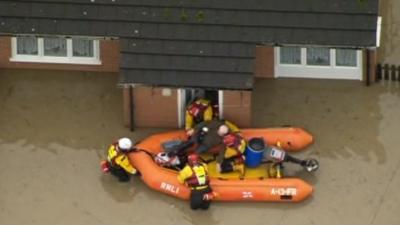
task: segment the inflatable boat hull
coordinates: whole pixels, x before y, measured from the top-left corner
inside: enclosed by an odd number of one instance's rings
[[[257,178],[231,179],[227,179],[211,177],[211,186],[218,195],[214,200],[221,201],[262,201],[285,202],[297,202],[305,199],[312,193],[313,189],[310,185],[301,179],[291,178],[274,179],[261,177]],[[142,180],[151,188],[156,190],[181,199],[189,199],[190,189],[186,186],[179,183],[177,179],[177,171],[164,168],[157,165],[149,154],[142,151],[130,153],[129,157],[133,165],[140,171]],[[277,128],[275,129],[243,129],[242,133],[247,140],[253,137],[263,137],[270,144],[276,144],[277,141],[281,142],[283,148],[289,151],[298,151],[306,147],[311,144],[313,140],[312,136],[305,131],[299,128]],[[173,140],[185,140],[185,135],[184,131],[173,131],[154,135],[147,138],[136,145],[137,148],[155,154],[161,151],[161,143]]]

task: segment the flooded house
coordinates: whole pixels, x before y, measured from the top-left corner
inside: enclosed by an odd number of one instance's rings
[[[79,0],[67,1],[47,0],[13,1],[0,1],[0,68],[15,69],[20,68],[34,70],[42,69],[72,71],[85,71],[101,77],[101,72],[111,72],[120,78],[115,84],[121,87],[123,115],[126,127],[182,127],[184,122],[184,109],[200,89],[219,107],[221,117],[235,121],[240,126],[251,127],[252,91],[255,79],[293,78],[346,79],[368,83],[373,80],[380,35],[378,11],[379,1],[341,0],[251,0],[247,1],[237,0],[225,1],[203,0]]]

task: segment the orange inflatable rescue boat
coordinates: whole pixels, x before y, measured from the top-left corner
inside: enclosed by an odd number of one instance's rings
[[[214,201],[262,201],[285,202],[296,202],[301,201],[308,197],[313,191],[313,187],[301,179],[295,178],[268,178],[266,167],[261,165],[256,168],[246,168],[245,177],[239,178],[239,173],[233,172],[226,174],[221,174],[215,171],[215,161],[211,161],[208,165],[209,169],[210,185],[217,194]],[[154,160],[152,156],[164,150],[161,144],[173,140],[185,140],[186,136],[184,130],[180,130],[153,135],[143,140],[135,146],[136,148],[144,150],[130,153],[129,158],[132,164],[140,171],[142,180],[151,188],[175,197],[187,200],[190,195],[190,188],[179,183],[177,179],[178,171],[159,166]],[[274,145],[279,141],[283,149],[289,152],[298,151],[305,148],[313,142],[313,137],[301,128],[286,127],[286,128],[246,129],[242,129],[241,132],[246,139],[249,140],[254,137],[262,137],[270,145]]]

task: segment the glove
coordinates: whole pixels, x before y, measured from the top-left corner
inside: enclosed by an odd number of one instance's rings
[[[210,201],[214,199],[214,198],[218,196],[219,195],[215,192],[209,192],[211,193],[207,193],[203,195],[203,200],[206,201]]]
[[[134,169],[130,172],[132,175],[136,175],[137,174],[137,170],[135,169]]]
[[[100,163],[101,169],[103,173],[108,173],[109,172],[109,168],[108,163],[106,160],[102,160]]]
[[[189,139],[193,134],[194,132],[194,129],[188,129],[187,131],[186,129],[186,134]]]

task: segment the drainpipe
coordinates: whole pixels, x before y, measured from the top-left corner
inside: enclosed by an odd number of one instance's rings
[[[131,84],[129,87],[129,93],[130,109],[130,131],[133,132],[134,130],[134,103],[133,92],[133,88]]]
[[[366,49],[366,68],[367,66],[366,75],[366,86],[369,86],[370,84],[370,69],[371,71],[370,66],[370,50],[368,49]]]

